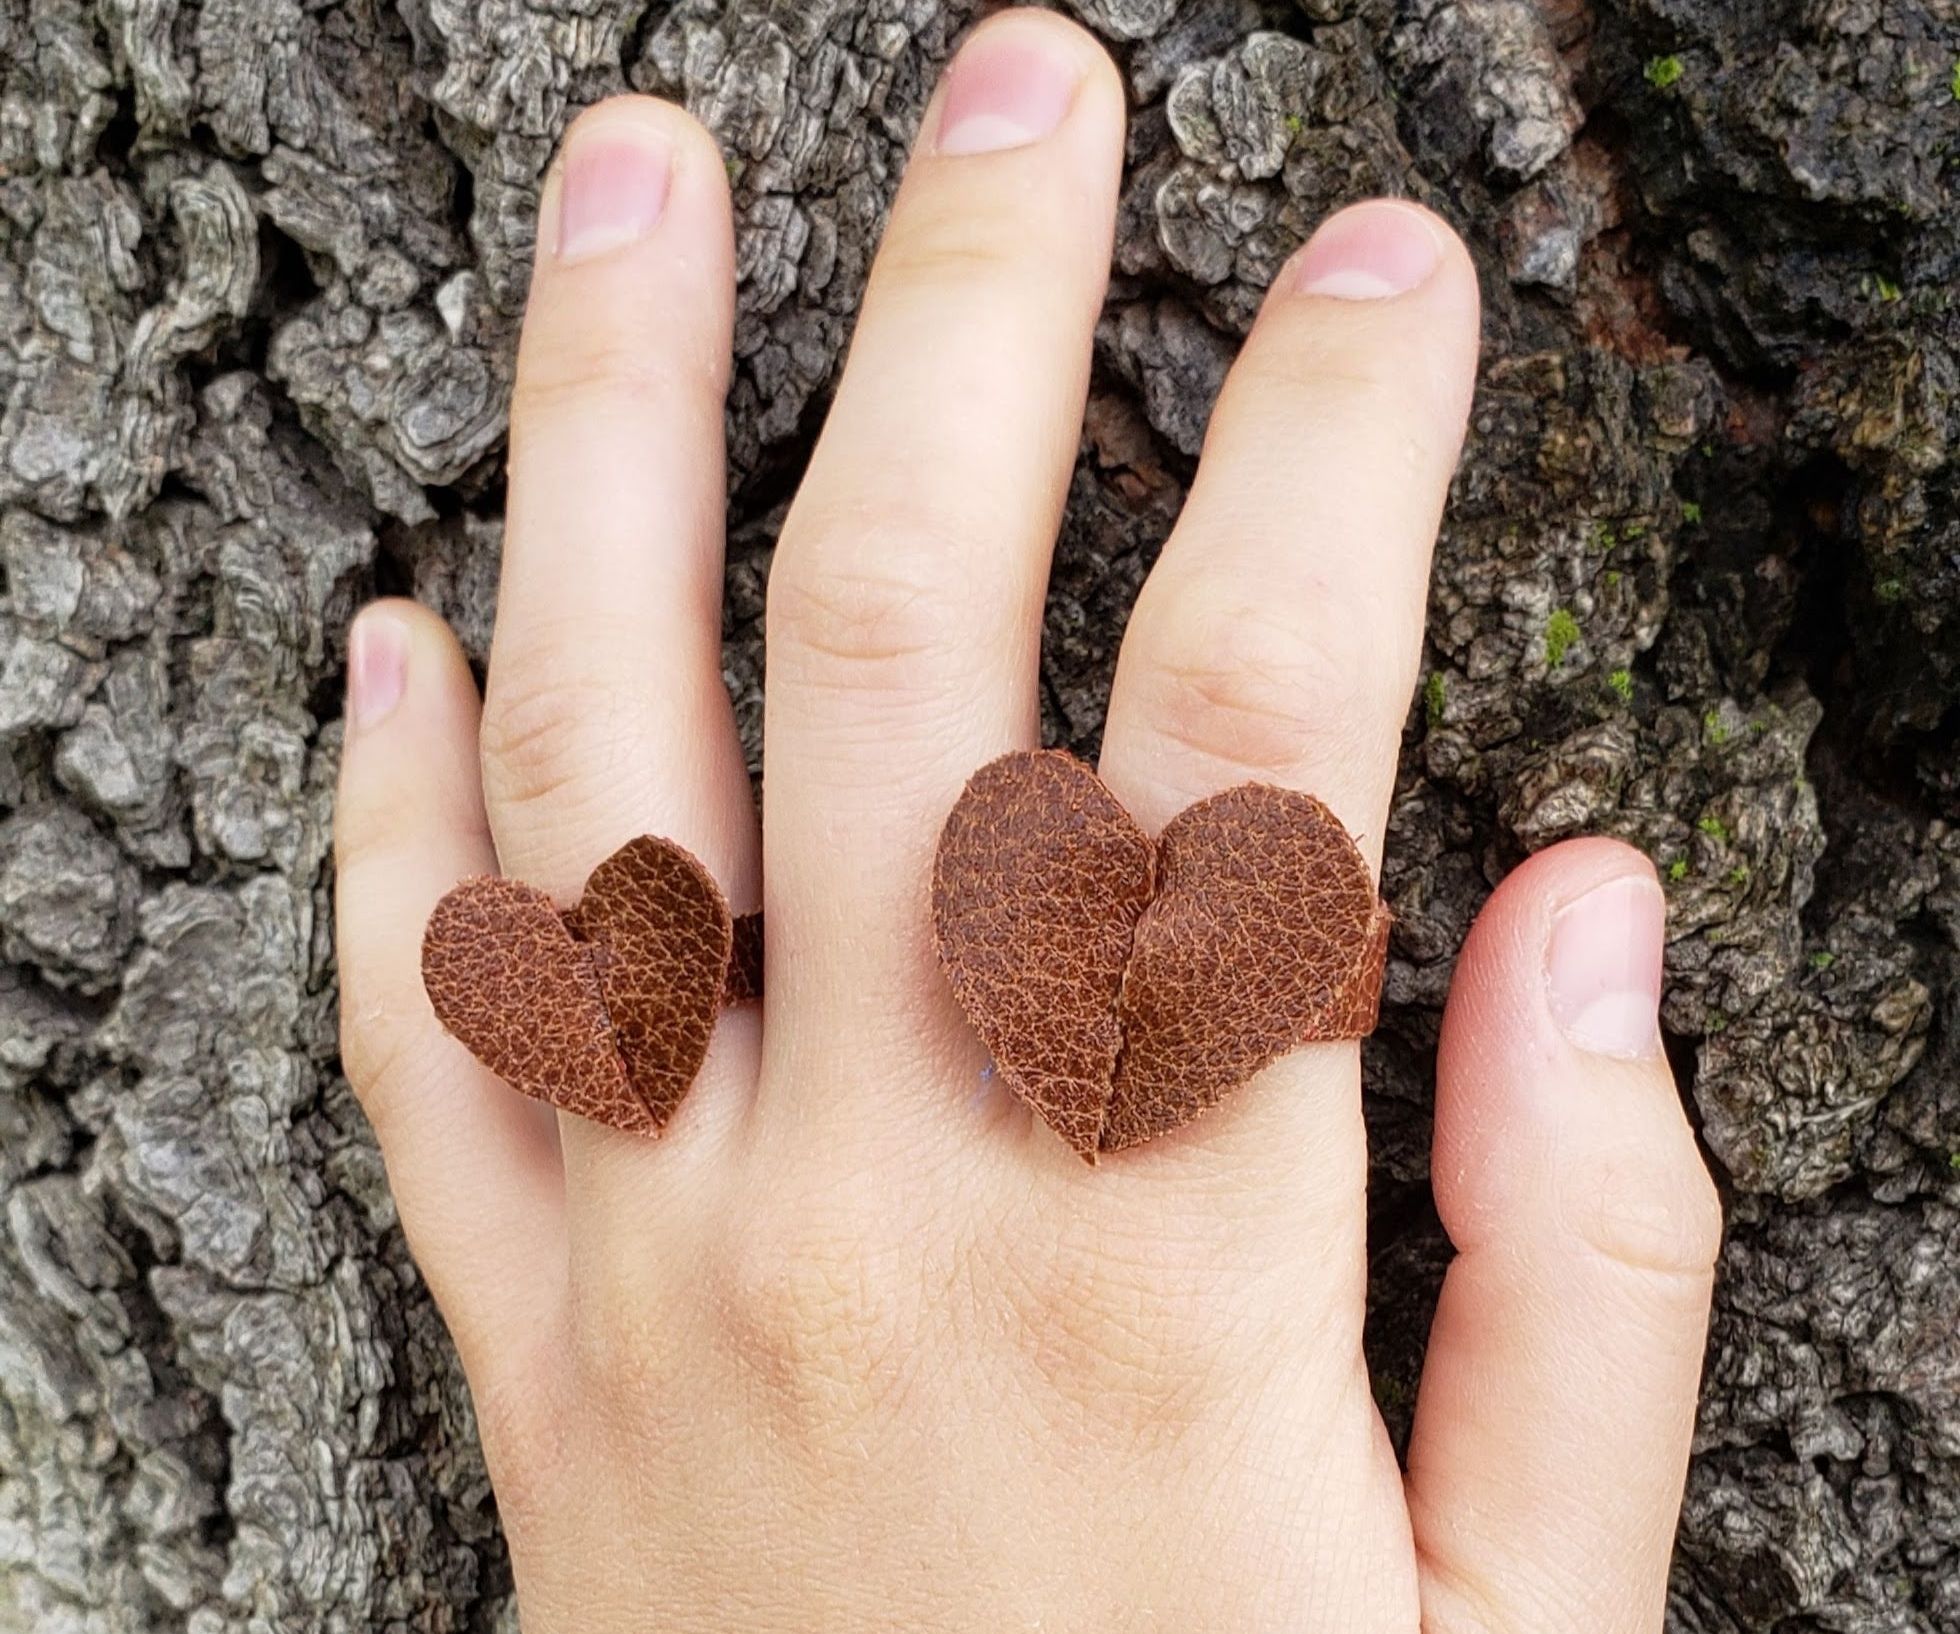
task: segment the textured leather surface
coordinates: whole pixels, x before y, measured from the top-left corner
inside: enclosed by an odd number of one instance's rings
[[[753,912],[739,917],[734,921],[732,954],[729,962],[723,1003],[729,1007],[761,998],[763,991],[764,945],[762,912]]]
[[[936,858],[933,891],[936,940],[950,986],[1008,1085],[1086,1159],[1141,1143],[1190,1122],[1299,1043],[1363,1037],[1375,1027],[1390,923],[1366,862],[1334,814],[1311,796],[1263,785],[1246,784],[1188,808],[1154,846],[1090,769],[1062,752],[1004,756],[975,775],[946,823]]]
[[[1292,1048],[1305,1042],[1363,1037],[1375,1026],[1390,917],[1377,898],[1368,865],[1332,811],[1308,795],[1264,785],[1244,785],[1197,804],[1171,821],[1158,842],[1158,893],[1138,924],[1118,1010],[1125,1040],[1101,1145],[1105,1152],[1135,1145],[1189,1122]]]
[[[568,927],[589,948],[626,1073],[658,1128],[670,1121],[704,1062],[722,1004],[732,952],[732,919],[719,885],[690,853],[670,841],[642,836],[622,847],[593,870],[579,904],[566,916]]]
[[[634,1133],[658,1133],[679,1107],[704,1061],[721,1007],[760,996],[763,929],[759,913],[735,923],[720,888],[697,860],[671,841],[642,836],[595,868],[578,907],[561,914],[544,893],[515,881],[488,877],[466,880],[439,903],[424,934],[423,980],[437,1017],[472,1053],[515,1088],[566,1111]]]
[[[956,996],[1009,1086],[1078,1151],[1094,1158],[1121,1044],[1116,1002],[1135,924],[1151,894],[1152,843],[1088,767],[1061,752],[1009,756],[976,773],[945,826],[935,860],[933,895],[938,953]]]
[[[437,905],[426,928],[422,952],[423,981],[438,1018],[472,1053],[516,1089],[572,1113],[636,1132],[649,1132],[654,1124],[627,1077],[589,951],[573,937],[547,895],[518,881],[475,877],[458,886]]]

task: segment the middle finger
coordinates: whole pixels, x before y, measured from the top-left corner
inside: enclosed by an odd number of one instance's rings
[[[869,1066],[868,1056],[952,1036],[931,947],[926,890],[937,829],[969,774],[994,755],[1032,743],[1038,729],[1037,656],[1047,567],[1079,439],[1097,314],[1106,288],[1123,139],[1123,91],[1113,64],[1084,31],[1046,12],[997,16],[964,47],[930,110],[870,283],[849,364],[808,476],[785,526],[770,583],[764,840],[769,922],[770,1016],[794,1015],[795,1028],[770,1026],[771,1080],[812,1085],[807,1062]]]

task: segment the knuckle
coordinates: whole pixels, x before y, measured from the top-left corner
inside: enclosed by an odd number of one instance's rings
[[[685,1334],[673,1319],[672,1291],[660,1285],[660,1271],[640,1260],[614,1251],[574,1256],[570,1288],[569,1367],[576,1398],[604,1405],[609,1413],[633,1420],[638,1429],[662,1431],[675,1427],[647,1423],[673,1410],[674,1394],[668,1385],[689,1364]]]
[[[1144,645],[1151,664],[1150,720],[1165,738],[1236,769],[1260,776],[1291,777],[1306,763],[1330,763],[1374,745],[1400,718],[1400,705],[1389,705],[1381,643],[1369,639],[1361,619],[1318,619],[1314,625],[1241,600],[1200,591],[1177,600]]]
[[[1101,302],[1095,281],[1075,273],[1067,251],[1080,240],[1079,201],[1065,190],[1037,186],[1007,195],[976,193],[942,182],[903,199],[875,262],[865,300],[866,310],[920,322],[944,321],[945,313],[958,311],[963,332],[973,336],[1025,331],[1037,314],[1067,312],[1081,322],[1091,322]]]
[[[587,791],[612,787],[618,782],[631,740],[637,703],[626,688],[564,670],[562,661],[507,665],[508,680],[494,672],[480,730],[480,751],[486,794],[505,813],[542,804],[576,804]]]
[[[873,275],[880,295],[896,290],[924,290],[936,296],[985,288],[1010,276],[1020,259],[1017,247],[1025,243],[1027,236],[1001,232],[999,219],[987,212],[958,209],[950,199],[943,208],[917,199],[881,248]]]
[[[1610,1264],[1682,1291],[1695,1303],[1705,1303],[1707,1286],[1721,1251],[1724,1217],[1716,1186],[1684,1131],[1680,1142],[1652,1143],[1644,1151],[1631,1141],[1624,1150],[1606,1152],[1576,1170],[1568,1182],[1563,1200],[1567,1223],[1584,1251]]]
[[[860,1442],[867,1425],[892,1421],[911,1388],[911,1359],[931,1348],[917,1341],[925,1307],[919,1291],[923,1269],[906,1272],[904,1247],[883,1226],[854,1210],[820,1204],[792,1220],[773,1215],[725,1242],[709,1268],[720,1343],[751,1381],[783,1441],[817,1455]]]
[[[768,588],[768,639],[771,652],[802,684],[847,691],[882,690],[913,691],[929,682],[955,650],[960,630],[971,622],[971,611],[961,614],[948,564],[959,558],[942,524],[908,528],[889,520],[850,531],[824,524],[779,558]]]
[[[1264,1348],[1245,1331],[1248,1315],[1241,1301],[1220,1297],[1218,1282],[1193,1265],[1184,1276],[1087,1226],[1058,1238],[1048,1253],[1004,1267],[998,1307],[1006,1312],[1017,1349],[1028,1359],[1051,1411],[1060,1408],[1066,1429],[1119,1433],[1130,1441],[1166,1445],[1217,1416],[1234,1394],[1223,1374]]]
[[[512,389],[510,420],[514,459],[521,459],[528,434],[540,426],[578,416],[589,416],[596,421],[645,419],[647,410],[675,396],[677,363],[671,352],[643,340],[626,325],[581,320],[574,334],[555,333],[547,345],[534,343],[523,359]]]
[[[396,753],[356,764],[352,757],[344,758],[332,818],[332,841],[337,900],[344,908],[353,904],[364,910],[389,902],[387,894],[368,894],[388,870],[409,855],[413,837],[446,814],[429,800],[426,786],[403,785]],[[417,748],[438,750],[443,744],[425,740],[422,744],[403,746],[397,753],[413,754]]]
[[[1345,335],[1337,340],[1318,328],[1309,332],[1275,335],[1271,344],[1249,350],[1244,362],[1248,381],[1262,396],[1286,398],[1311,412],[1316,420],[1327,425],[1395,426],[1406,418],[1406,371],[1397,368],[1399,358],[1393,349]]]
[[[1330,468],[1345,462],[1376,471],[1384,482],[1409,483],[1413,494],[1447,481],[1456,464],[1457,416],[1453,375],[1422,354],[1411,354],[1406,336],[1386,334],[1373,326],[1383,321],[1381,313],[1347,315],[1338,334],[1327,333],[1324,317],[1298,329],[1282,320],[1276,331],[1249,344],[1227,387],[1233,404],[1211,422],[1221,437],[1285,420],[1297,445],[1315,445]]]
[[[1365,303],[1342,303],[1331,312],[1284,302],[1267,313],[1239,365],[1245,381],[1260,398],[1286,402],[1290,412],[1311,414],[1315,423],[1331,427],[1355,427],[1375,433],[1412,427],[1411,401],[1426,404],[1430,393],[1442,392],[1443,382],[1420,343],[1428,337],[1411,332],[1404,317]]]
[[[391,840],[401,833],[398,805],[391,822],[383,807],[373,796],[375,792],[364,788],[357,799],[345,771],[333,814],[334,867],[337,897],[342,903],[358,899],[359,881],[385,856]]]

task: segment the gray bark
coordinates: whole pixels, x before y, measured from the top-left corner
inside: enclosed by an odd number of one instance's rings
[[[480,657],[492,619],[504,416],[540,172],[570,115],[623,86],[683,98],[722,138],[739,202],[742,287],[731,426],[730,674],[752,750],[759,718],[761,594],[775,522],[833,383],[884,211],[933,75],[977,7],[956,0],[0,0],[0,1447],[0,1627],[56,1633],[508,1627],[508,1574],[459,1371],[405,1252],[372,1142],[336,1066],[328,835],[347,615],[376,589],[410,590],[448,614]],[[1732,1217],[1670,1617],[1679,1634],[1905,1634],[1960,1629],[1960,741],[1960,512],[1955,511],[1960,9],[1941,0],[1076,0],[1124,61],[1137,108],[1116,275],[1050,611],[1044,674],[1051,737],[1093,750],[1122,620],[1188,485],[1210,401],[1274,269],[1330,206],[1381,189],[1425,198],[1462,225],[1489,296],[1485,382],[1435,577],[1424,684],[1409,722],[1385,886],[1398,915],[1385,1029],[1367,1052],[1377,1292],[1369,1336],[1380,1401],[1404,1430],[1444,1243],[1427,1200],[1425,1140],[1435,1028],[1456,947],[1491,883],[1526,852],[1580,831],[1623,835],[1660,864],[1675,916],[1665,1023]]]

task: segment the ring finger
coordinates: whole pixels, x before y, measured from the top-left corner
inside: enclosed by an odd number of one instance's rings
[[[1141,595],[1122,652],[1105,735],[1101,773],[1141,822],[1154,832],[1194,801],[1246,780],[1273,783],[1313,793],[1334,810],[1377,867],[1402,726],[1418,665],[1431,551],[1464,430],[1478,346],[1478,284],[1466,250],[1436,217],[1410,204],[1378,200],[1333,217],[1281,275],[1216,405],[1199,474],[1175,533]],[[1364,1177],[1355,1049],[1312,1050],[1272,1069],[1284,1082],[1220,1108],[1205,1125],[1212,1142],[1279,1158],[1283,1178],[1344,1209]]]

